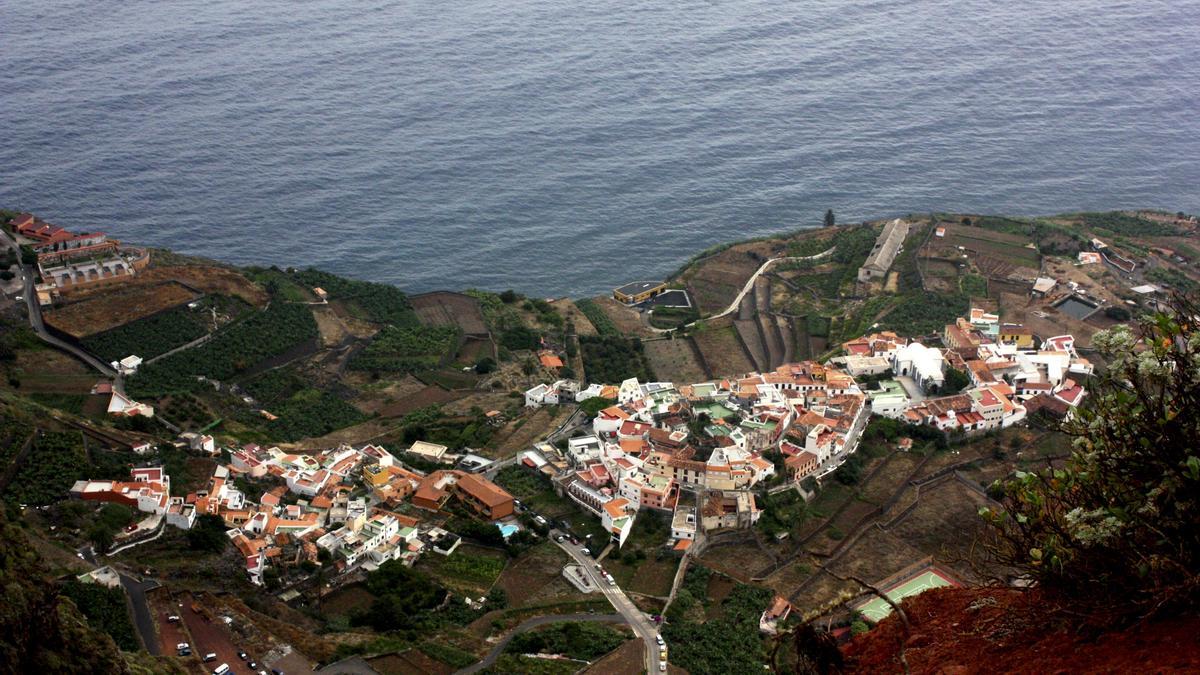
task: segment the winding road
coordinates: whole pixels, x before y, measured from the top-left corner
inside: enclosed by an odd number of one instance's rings
[[[23,297],[26,305],[30,324],[41,340],[72,355],[100,372],[106,377],[114,379],[114,389],[122,392],[121,381],[118,373],[110,366],[89,353],[50,334],[44,325],[35,287],[37,272],[35,266],[18,263],[24,285]],[[7,247],[15,251],[19,260],[20,248],[9,232],[3,231],[3,239]]]
[[[728,315],[737,311],[744,297],[750,292],[758,278],[772,265],[781,261],[814,261],[832,255],[836,247],[832,247],[822,252],[809,256],[771,258],[765,261],[748,280],[739,293],[728,307],[720,313],[698,319],[683,326],[684,327],[691,327],[700,322],[714,320]],[[656,333],[666,333],[677,329],[662,329],[651,326],[648,322],[644,322],[645,326]]]

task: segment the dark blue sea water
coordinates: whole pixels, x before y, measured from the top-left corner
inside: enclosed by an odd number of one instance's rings
[[[393,282],[414,291],[445,287],[519,288],[535,294],[591,294],[632,279],[666,274],[694,252],[714,243],[816,224],[829,207],[844,221],[935,209],[1025,214],[1141,206],[1200,212],[1200,3],[1196,0],[905,0],[455,0],[451,2],[352,0],[0,0],[0,205],[36,211],[51,222],[241,263],[309,264],[357,277]]]

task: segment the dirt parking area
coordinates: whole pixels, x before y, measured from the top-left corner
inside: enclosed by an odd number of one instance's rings
[[[178,601],[174,601],[160,589],[150,594],[151,610],[156,621],[161,653],[165,656],[176,656],[178,643],[188,643],[194,647],[193,639],[182,621],[182,615],[186,608],[179,606]],[[203,671],[200,660],[203,655],[197,655],[193,648],[193,655],[189,657],[179,657],[190,671],[199,672]],[[181,617],[179,622],[168,621],[168,617],[173,615]]]
[[[215,613],[211,616],[206,612],[198,613],[191,610],[193,602],[202,603],[202,600],[195,600],[189,595],[181,595],[178,600],[185,605],[179,609],[181,618],[192,638],[193,654],[203,659],[206,654],[212,653],[216,654],[216,659],[204,664],[209,673],[222,663],[228,664],[233,671],[241,666],[244,672],[244,663],[237,655],[239,649],[235,644],[231,633]],[[201,610],[211,606],[205,605]]]

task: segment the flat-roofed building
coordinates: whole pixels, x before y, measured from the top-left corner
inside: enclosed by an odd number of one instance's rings
[[[613,298],[625,304],[637,304],[649,299],[662,292],[666,289],[666,283],[662,281],[639,281],[630,283],[613,290]]]

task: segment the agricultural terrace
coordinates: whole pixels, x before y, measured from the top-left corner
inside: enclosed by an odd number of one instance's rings
[[[97,334],[196,300],[199,296],[189,288],[177,282],[165,281],[153,283],[132,283],[97,290],[77,302],[73,302],[45,313],[44,318],[46,323],[67,334],[79,338]]]
[[[600,335],[616,335],[621,333],[612,320],[597,303],[594,299],[581,299],[575,301],[575,304],[592,325],[595,329],[595,332]]]
[[[606,383],[618,383],[628,378],[635,377],[642,381],[653,381],[655,377],[652,369],[645,355],[643,344],[640,339],[614,336],[580,336],[579,341],[585,368],[589,382]]]
[[[240,271],[216,265],[183,265],[161,266],[154,262],[162,257],[156,252],[150,267],[129,281],[132,285],[168,282],[180,282],[203,293],[235,297],[250,305],[257,307],[264,307],[270,299],[265,289],[255,283]]]
[[[104,360],[110,362],[135,354],[147,360],[158,356],[203,336],[213,329],[213,310],[218,325],[232,321],[251,308],[240,300],[223,296],[206,296],[195,309],[187,305],[181,305],[154,315],[139,319],[104,332],[91,335],[81,340],[84,347]]]
[[[478,299],[461,293],[438,291],[409,297],[409,301],[421,323],[427,326],[444,327],[457,327],[465,335],[484,335],[488,331]]]
[[[418,319],[405,293],[393,285],[353,280],[311,268],[291,273],[289,277],[297,283],[308,289],[319,287],[326,291],[331,304],[336,301],[354,317],[368,321],[400,327],[412,327],[418,325]]]
[[[444,326],[427,326],[405,327],[387,326],[374,337],[369,344],[350,361],[350,367],[359,370],[405,373],[434,368],[454,357],[459,342],[460,330],[456,325]]]
[[[989,229],[957,224],[946,226],[944,241],[946,245],[954,247],[961,246],[968,251],[1010,262],[1016,265],[1037,269],[1040,263],[1040,256],[1036,248],[1030,248],[1031,241],[1030,237]]]
[[[135,397],[152,397],[168,393],[194,391],[201,386],[198,375],[221,381],[228,380],[266,360],[280,356],[301,345],[314,341],[318,334],[316,323],[308,306],[274,302],[267,308],[220,330],[207,342],[194,348],[180,351],[152,364],[144,364],[128,383],[129,393]]]
[[[268,371],[244,383],[244,388],[260,405],[278,419],[268,421],[254,411],[239,409],[239,421],[250,426],[258,426],[268,433],[268,438],[291,442],[305,438],[322,436],[335,430],[365,421],[369,417],[346,401],[331,393],[312,386],[310,379],[289,368],[281,368]]]
[[[35,437],[31,451],[4,491],[4,498],[10,502],[40,506],[60,501],[66,498],[71,487],[75,481],[87,477],[88,463],[83,447],[83,440],[80,432],[54,432],[46,431]]]

